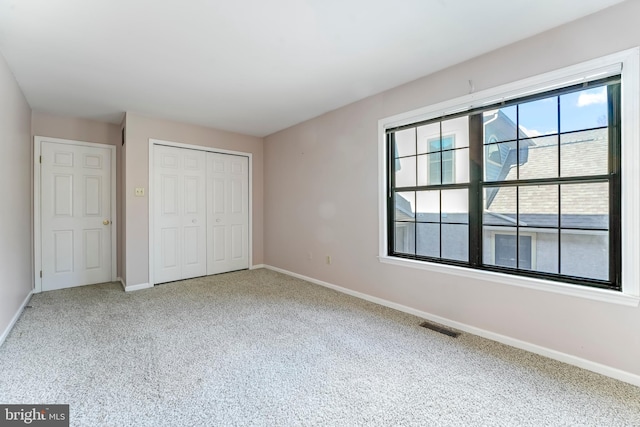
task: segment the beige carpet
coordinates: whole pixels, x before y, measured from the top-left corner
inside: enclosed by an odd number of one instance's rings
[[[0,403],[70,403],[71,426],[292,426],[311,425],[334,426],[453,426],[640,425],[640,388],[468,334],[453,338],[420,327],[420,319],[267,270],[252,270],[178,282],[128,294],[114,283],[36,294],[0,350]]]

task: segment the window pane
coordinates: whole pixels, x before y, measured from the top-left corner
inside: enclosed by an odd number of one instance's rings
[[[549,178],[558,177],[558,135],[554,136],[520,140],[519,173],[519,179],[526,179]]]
[[[538,229],[530,234],[526,228],[520,228],[520,232],[523,237],[529,234],[533,235],[532,248],[532,265],[530,270],[549,273],[559,273],[558,264],[559,241],[558,236],[558,230],[542,230]]]
[[[484,134],[484,143],[487,144],[491,143],[515,140],[517,136],[516,127],[517,119],[516,115],[517,113],[516,106],[511,106],[509,107],[483,112]]]
[[[415,254],[415,223],[407,223],[395,222],[395,234],[394,251],[407,254]]]
[[[441,244],[442,248],[442,252],[441,257],[447,259],[463,261],[468,261],[468,225],[448,224],[442,224],[441,229],[442,236],[443,236]]]
[[[417,225],[417,242],[416,247],[418,255],[433,257],[440,257],[440,224],[418,223]]]
[[[396,188],[407,187],[411,187],[416,186],[416,157],[408,157],[406,158],[397,159],[396,162],[395,184]]]
[[[436,190],[437,191],[421,191],[416,193],[417,209],[417,221],[428,222],[433,222],[440,223],[440,191]]]
[[[517,171],[516,167],[517,163],[517,141],[501,143],[486,145],[484,155],[484,167],[485,181],[500,181],[510,179],[510,180],[517,179]]]
[[[417,138],[418,154],[422,154],[431,151],[429,144],[429,141],[439,141],[440,135],[440,124],[441,123],[437,122],[421,126],[417,128]]]
[[[608,229],[609,225],[609,187],[608,183],[589,183],[585,184],[561,184],[561,228],[595,229]]]
[[[469,148],[464,148],[462,149],[458,149],[442,152],[443,184],[454,183],[469,183]]]
[[[418,185],[437,185],[441,184],[441,152],[418,156]]]
[[[516,221],[516,187],[495,187],[491,188],[485,188],[483,206],[484,206],[483,221],[484,224],[508,225],[515,225]]]
[[[564,132],[608,126],[607,93],[607,86],[595,88],[567,94],[560,97],[561,131]]]
[[[398,221],[413,221],[415,218],[415,192],[404,192],[400,193],[395,193],[395,206],[394,219]]]
[[[558,203],[559,199],[558,194],[558,185],[538,185],[536,186],[520,186],[518,191],[519,203],[519,220],[521,225],[532,227],[557,227],[559,218]]]
[[[395,133],[395,157],[401,157],[415,155],[416,153],[416,128],[411,128],[396,132]]]
[[[581,233],[563,230],[561,237],[561,274],[595,279],[608,280],[609,270],[609,246],[608,248],[609,237],[608,232],[603,232],[593,231],[590,233]]]
[[[526,235],[520,235],[518,241],[519,239],[518,256],[519,261],[517,267],[521,269],[532,269],[532,236]]]
[[[454,151],[446,151],[441,153],[442,163],[442,184],[449,184],[454,182],[455,167],[454,162],[455,160]]]
[[[452,148],[463,148],[469,146],[469,120],[468,116],[464,116],[458,118],[442,121],[442,129],[443,149]],[[450,138],[451,147],[447,147],[447,138]]]
[[[530,102],[519,104],[518,109],[519,126],[521,133],[519,138],[533,137],[558,133],[558,97],[552,97]]]
[[[603,175],[608,173],[608,128],[603,129],[599,129],[572,133],[561,135],[561,144],[560,148],[561,162],[561,176],[565,177],[591,175]]]
[[[442,212],[441,214],[442,222],[451,222],[468,224],[468,189],[457,189],[455,190],[445,190],[441,192],[442,202]]]

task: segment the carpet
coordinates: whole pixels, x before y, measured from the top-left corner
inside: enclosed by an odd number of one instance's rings
[[[465,333],[454,338],[420,327],[422,319],[262,268],[188,280],[126,294],[117,282],[35,294],[0,351],[0,403],[70,403],[71,426],[338,426],[540,426],[583,425],[606,426],[640,425],[640,388],[595,373]]]

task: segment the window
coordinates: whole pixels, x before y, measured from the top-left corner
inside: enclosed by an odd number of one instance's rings
[[[407,256],[414,256],[464,261],[468,261],[468,228],[469,168],[468,117],[461,117],[449,120],[430,123],[424,126],[416,126],[390,134],[393,150],[395,155],[393,173],[395,185],[398,190],[394,192],[393,214],[394,222],[394,252]],[[403,187],[407,191],[398,191]],[[455,167],[458,162],[462,167]]]
[[[387,256],[432,262],[610,289],[621,290],[621,141],[621,75],[615,74],[608,77],[587,81],[451,114],[386,129],[386,142],[388,175],[387,200]]]

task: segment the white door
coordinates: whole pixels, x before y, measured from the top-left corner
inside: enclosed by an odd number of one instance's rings
[[[249,240],[248,232],[249,214],[248,157],[243,156],[212,153],[207,153],[207,230],[208,240],[207,274],[215,274],[249,268],[248,244]]]
[[[112,268],[111,231],[111,149],[50,142],[43,141],[40,148],[42,157],[40,190],[41,205],[42,290],[45,291],[111,281]]]
[[[206,219],[206,152],[200,151],[158,145],[154,147],[154,277],[155,284],[206,275],[206,265]]]

